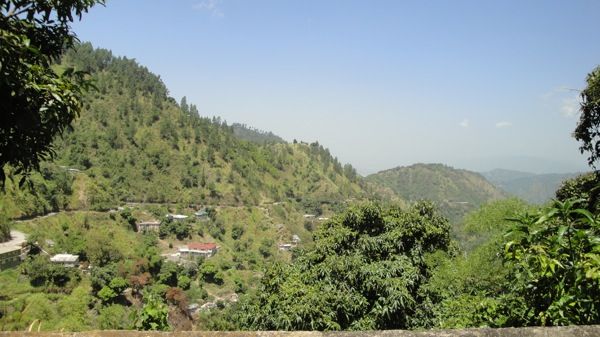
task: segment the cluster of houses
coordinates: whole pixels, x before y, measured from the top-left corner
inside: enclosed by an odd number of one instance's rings
[[[137,230],[138,232],[151,231],[158,231],[160,228],[161,222],[157,220],[151,220],[147,221],[143,221],[136,223]],[[170,213],[165,216],[165,218],[170,221],[184,221],[190,218],[188,215],[180,214],[174,214]],[[202,221],[209,219],[209,215],[207,211],[203,209],[198,211],[194,213],[195,219]]]

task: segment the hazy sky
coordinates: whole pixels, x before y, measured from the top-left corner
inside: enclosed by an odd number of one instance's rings
[[[74,28],[80,39],[111,50],[114,54],[135,59],[161,77],[177,101],[183,96],[197,105],[202,115],[218,115],[230,122],[239,122],[273,132],[288,140],[319,141],[343,162],[349,162],[363,174],[417,162],[440,162],[467,169],[486,170],[498,167],[543,172],[586,170],[585,160],[571,136],[578,117],[578,91],[584,87],[586,74],[600,64],[599,19],[600,1],[377,1],[281,0],[263,1],[241,0],[109,0],[106,7],[94,7]]]

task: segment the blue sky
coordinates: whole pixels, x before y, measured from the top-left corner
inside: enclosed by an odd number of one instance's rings
[[[229,122],[239,122],[276,133],[288,140],[319,141],[343,162],[349,162],[363,174],[417,162],[439,162],[474,170],[487,170],[497,167],[542,172],[558,172],[586,170],[585,160],[571,134],[577,122],[578,91],[585,86],[585,75],[600,63],[600,45],[598,41],[600,1],[460,1],[208,0],[109,0],[105,7],[95,7],[73,27],[81,40],[137,60],[162,78],[175,99],[185,96],[206,116],[220,116]]]

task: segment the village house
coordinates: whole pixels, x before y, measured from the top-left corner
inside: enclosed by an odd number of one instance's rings
[[[77,267],[79,264],[79,257],[80,256],[71,254],[64,253],[62,254],[57,254],[51,257],[50,260],[51,262],[56,264],[60,264],[66,267]]]
[[[291,243],[280,243],[278,246],[279,250],[284,251],[288,251],[292,249],[295,245]]]
[[[153,221],[143,221],[136,224],[138,233],[139,232],[152,231],[158,231],[160,228],[160,222],[155,220]]]
[[[187,215],[177,214],[168,214],[166,215],[167,219],[174,221],[182,221],[187,219],[188,217]]]
[[[208,258],[212,256],[217,253],[218,247],[215,243],[189,243],[186,247],[181,247],[177,250],[182,258],[191,258],[201,256]]]
[[[23,259],[24,254],[26,247],[25,242],[26,244],[25,234],[17,231],[11,231],[11,240],[6,242],[0,243],[0,271],[19,265]]]
[[[316,216],[313,214],[305,214],[302,216],[306,219],[312,219]]]

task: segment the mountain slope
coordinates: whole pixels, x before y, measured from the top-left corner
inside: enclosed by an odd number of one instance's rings
[[[292,198],[297,201],[337,203],[352,198],[361,198],[366,195],[364,182],[349,165],[344,166],[317,142],[290,144],[283,142],[265,142],[263,137],[260,144],[239,139],[235,133],[243,128],[229,126],[218,118],[199,117],[195,105],[179,105],[168,95],[168,91],[161,79],[133,60],[113,56],[109,50],[95,49],[89,44],[82,44],[75,50],[68,51],[58,67],[71,66],[88,72],[97,89],[86,94],[84,98],[84,109],[71,130],[55,142],[57,155],[52,170],[71,169],[66,201],[52,204],[42,203],[32,211],[19,211],[21,205],[31,205],[27,195],[14,202],[10,191],[5,198],[11,211],[9,216],[26,216],[64,208],[81,209],[107,209],[125,201],[165,203],[227,205],[253,205]],[[276,136],[244,127],[256,137],[266,136],[269,140],[276,140]]]
[[[554,197],[555,192],[563,181],[577,176],[580,173],[552,174],[538,174],[516,171],[501,169],[496,169],[491,171],[481,173],[485,178],[499,188],[509,193],[529,202],[539,204],[546,202]]]
[[[100,93],[91,93],[86,100],[87,107],[74,127],[74,131],[65,138],[60,147],[60,159],[65,165],[79,167],[98,177],[106,178],[109,185],[118,188],[118,197],[133,201],[236,204],[247,203],[256,204],[266,200],[278,200],[288,197],[341,200],[361,193],[361,187],[343,174],[342,166],[318,143],[307,145],[272,144],[261,146],[236,139],[233,129],[216,118],[210,119],[199,116],[181,109],[167,95],[167,90],[159,78],[131,60],[104,56],[107,51],[93,49],[88,45],[82,45],[77,52],[70,52],[64,60],[92,72]]]
[[[425,199],[433,201],[439,205],[442,211],[454,221],[458,221],[466,213],[489,201],[504,198],[506,194],[487,181],[484,177],[477,173],[465,170],[456,169],[442,164],[417,164],[405,167],[399,167],[383,171],[367,176],[365,180],[390,188],[402,198],[411,201]]]

